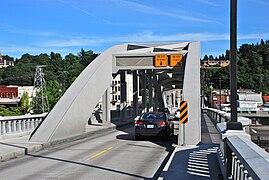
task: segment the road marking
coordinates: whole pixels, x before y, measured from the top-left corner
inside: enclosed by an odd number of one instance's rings
[[[114,147],[110,147],[106,149],[90,157],[92,159],[108,151],[112,149]]]

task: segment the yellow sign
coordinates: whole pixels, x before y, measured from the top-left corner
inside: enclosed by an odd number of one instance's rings
[[[180,111],[180,124],[184,124],[188,123],[188,105],[187,101],[181,101],[180,104],[180,109],[179,107]]]
[[[170,65],[171,67],[178,66],[182,66],[183,55],[181,54],[171,54],[170,57]]]
[[[157,54],[159,55],[155,55],[155,59],[154,66],[157,67],[166,67],[168,64],[168,56],[165,54]]]

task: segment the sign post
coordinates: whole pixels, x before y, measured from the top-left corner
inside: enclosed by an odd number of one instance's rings
[[[181,101],[180,104],[180,124],[182,124],[183,128],[183,135],[182,133],[183,139],[182,146],[185,146],[185,133],[186,135],[185,128],[185,124],[188,123],[188,105],[187,101]]]

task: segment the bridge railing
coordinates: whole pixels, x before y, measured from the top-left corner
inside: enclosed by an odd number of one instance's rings
[[[208,116],[215,122],[218,130],[220,134],[220,148],[218,152],[219,156],[218,157],[220,168],[225,179],[266,179],[269,177],[269,173],[268,169],[269,165],[269,154],[263,149],[251,141],[250,135],[243,130],[238,130],[231,128],[227,125],[230,117],[229,114],[222,112],[218,110],[208,108],[207,111]]]
[[[47,113],[42,113],[44,114],[27,115],[17,116],[10,116],[0,117],[0,139],[4,139],[9,137],[12,136],[18,136],[26,134],[30,134],[38,125],[42,120],[46,117]]]

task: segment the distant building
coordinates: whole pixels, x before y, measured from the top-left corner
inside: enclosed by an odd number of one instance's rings
[[[0,51],[0,68],[4,68],[10,66],[14,66],[14,62],[12,61],[5,61],[7,60],[3,59],[2,54]]]
[[[230,64],[230,60],[202,60],[201,63],[201,67],[204,68],[222,68],[228,66]]]
[[[111,84],[111,110],[116,110],[120,108],[120,96],[121,86],[120,79],[120,75],[117,75],[113,80]],[[126,105],[128,106],[132,106],[133,104],[133,85],[132,87],[133,81],[133,75],[127,73],[126,76],[126,91],[127,95]],[[101,108],[102,100],[101,98],[98,104],[98,107]],[[141,102],[142,97],[140,96],[138,96],[138,102]]]
[[[0,86],[0,105],[4,105],[8,107],[14,107],[18,106],[18,105],[20,101],[20,99],[18,99],[18,86]]]
[[[19,105],[21,98],[24,92],[28,92],[29,97],[29,101],[31,102],[33,97],[34,97],[36,93],[33,91],[34,87],[32,86],[10,86],[0,85],[0,105],[4,105],[8,107],[17,106]]]
[[[258,93],[248,89],[239,89],[237,92],[237,96],[238,108],[251,108],[258,107],[262,105],[263,105],[262,93]],[[214,90],[212,90],[211,94],[210,103],[211,107],[213,107],[219,109],[219,106],[221,103],[222,107],[228,104],[230,104],[230,92],[227,90],[221,90],[221,94],[220,95],[220,90],[216,89]]]
[[[13,99],[18,97],[18,86],[0,86],[0,97],[3,98],[8,98]]]

